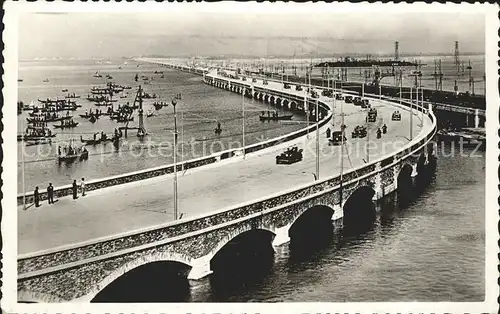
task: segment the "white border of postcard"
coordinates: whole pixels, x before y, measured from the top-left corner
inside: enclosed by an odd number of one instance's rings
[[[445,312],[458,313],[496,313],[498,309],[497,300],[499,290],[496,282],[499,275],[497,268],[498,238],[498,175],[497,177],[499,151],[497,146],[498,110],[500,102],[497,89],[498,76],[497,33],[499,28],[498,13],[498,6],[491,4],[394,4],[368,3],[356,4],[344,3],[340,4],[314,3],[236,3],[232,2],[216,3],[158,3],[154,2],[142,3],[96,3],[38,2],[32,3],[7,1],[4,5],[5,13],[3,21],[5,25],[3,37],[5,45],[4,54],[4,105],[2,109],[4,116],[3,149],[4,153],[2,180],[3,178],[2,222],[3,252],[3,278],[1,308],[8,313],[26,312],[63,313],[240,313],[383,313],[411,312],[430,313],[441,313]],[[9,183],[17,180],[15,148],[17,144],[13,134],[17,131],[15,105],[17,98],[17,61],[18,55],[17,38],[18,12],[156,12],[164,10],[177,10],[180,14],[190,10],[210,12],[232,12],[236,11],[255,12],[298,12],[302,13],[331,12],[402,12],[406,11],[421,12],[468,12],[484,13],[486,22],[486,41],[487,113],[488,118],[487,125],[486,188],[486,247],[485,288],[486,298],[485,302],[465,302],[461,303],[443,302],[430,303],[426,302],[340,303],[313,302],[307,303],[231,303],[117,304],[93,304],[73,303],[51,304],[17,304],[17,228],[16,205],[17,185]]]

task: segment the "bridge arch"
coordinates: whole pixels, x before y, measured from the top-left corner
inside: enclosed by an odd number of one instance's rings
[[[236,238],[246,233],[253,231],[259,231],[257,230],[265,231],[269,232],[275,235],[275,231],[271,229],[263,226],[256,227],[249,224],[244,224],[239,227],[240,228],[234,229],[225,237],[220,241],[218,243],[210,252],[208,255],[210,260],[214,258],[219,251],[225,247],[225,246]]]
[[[192,261],[190,257],[181,254],[168,252],[158,252],[146,255],[132,260],[115,269],[103,278],[84,295],[77,300],[88,302],[92,300],[102,291],[112,283],[127,273],[142,266],[158,262],[171,262],[183,264],[191,267]]]
[[[329,214],[330,218],[334,215],[335,210],[329,205],[323,203],[319,203],[309,207],[291,220],[290,224],[290,229],[297,225],[295,224],[306,217],[307,219],[306,215],[313,213],[313,211],[317,211],[317,212],[321,211],[323,215],[328,216]]]
[[[344,227],[351,228],[353,227],[364,226],[373,222],[376,216],[376,213],[373,201],[372,201],[375,191],[371,185],[361,185],[356,188],[349,196],[344,203],[342,207],[343,213],[343,219]]]

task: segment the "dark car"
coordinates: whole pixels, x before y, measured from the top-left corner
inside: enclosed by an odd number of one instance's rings
[[[280,155],[276,156],[276,164],[292,164],[301,161],[303,158],[303,153],[302,155],[303,150],[296,147],[291,147],[286,150],[286,151],[281,153]]]
[[[340,131],[336,131],[332,132],[332,135],[328,142],[335,146],[341,145],[343,140],[344,143],[347,141],[346,137],[341,134],[344,132]],[[343,139],[342,138],[343,136]]]
[[[348,103],[352,103],[353,101],[353,96],[346,96],[345,98],[345,102]]]

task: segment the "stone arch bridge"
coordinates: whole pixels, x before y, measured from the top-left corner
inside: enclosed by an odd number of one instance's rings
[[[426,118],[432,122],[432,128],[423,132],[398,151],[350,170],[340,175],[325,178],[272,195],[220,211],[145,229],[40,252],[18,256],[17,264],[18,272],[18,301],[23,302],[45,302],[90,301],[110,283],[128,271],[145,264],[158,261],[174,261],[191,266],[188,279],[198,279],[211,274],[210,262],[217,252],[238,235],[253,230],[266,230],[274,234],[273,247],[289,242],[289,230],[301,215],[313,207],[322,206],[331,209],[332,220],[341,223],[343,219],[362,219],[363,213],[352,214],[345,211],[345,205],[351,197],[361,191],[369,191],[375,201],[398,189],[401,175],[410,178],[411,173],[424,173],[435,165],[434,153],[430,143],[436,132],[436,120],[432,110],[414,107],[425,112]],[[288,106],[291,110],[303,110],[305,98],[290,91],[252,86],[252,83],[205,75],[205,83],[272,102],[276,105]],[[322,103],[323,108],[327,108],[328,104]]]

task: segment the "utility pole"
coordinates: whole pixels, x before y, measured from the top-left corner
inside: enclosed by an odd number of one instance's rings
[[[21,151],[22,171],[22,176],[23,196],[23,210],[26,210],[26,198],[25,179],[25,163],[24,158],[25,150],[24,139],[25,135],[27,135],[28,134],[24,133],[24,118],[22,118],[21,121],[22,122],[21,127],[23,134],[22,132],[21,143]]]
[[[316,124],[316,179],[319,180],[320,165],[319,154],[320,151],[319,146],[319,102],[317,98],[316,100],[316,110],[315,114],[316,118],[315,120]]]
[[[175,97],[172,99],[172,103],[174,114],[174,220],[178,220],[178,210],[177,179],[177,131],[176,114],[176,110],[177,100]]]
[[[243,121],[242,122],[242,133],[243,133],[242,137],[243,155],[244,160],[246,156],[245,155],[245,103],[244,98],[245,92],[245,88],[243,88],[242,95],[242,117]]]

